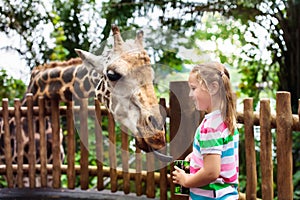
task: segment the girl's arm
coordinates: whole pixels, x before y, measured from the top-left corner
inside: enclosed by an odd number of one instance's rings
[[[204,166],[196,173],[192,175],[188,174],[187,174],[182,170],[175,166],[175,170],[173,172],[173,182],[189,188],[196,187],[201,187],[207,185],[212,182],[216,180],[219,177],[221,168],[221,156],[218,154],[209,154],[204,156]]]

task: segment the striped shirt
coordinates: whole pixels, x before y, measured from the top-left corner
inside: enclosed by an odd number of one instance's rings
[[[202,199],[238,199],[238,194],[237,190],[238,182],[238,143],[239,137],[237,129],[232,136],[229,131],[221,116],[221,112],[218,110],[205,115],[204,119],[197,129],[194,137],[193,150],[190,167],[190,173],[194,174],[203,167],[203,155],[208,154],[217,154],[221,155],[221,169],[219,177],[213,182],[203,187],[195,188],[190,188],[190,195],[191,199],[195,200]]]

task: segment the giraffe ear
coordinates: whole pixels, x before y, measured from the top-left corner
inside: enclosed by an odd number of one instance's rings
[[[142,50],[144,49],[143,44],[143,40],[144,32],[141,30],[137,32],[135,40],[135,44],[137,44],[137,45],[141,51]]]
[[[91,67],[95,69],[98,73],[102,74],[103,72],[104,66],[102,62],[101,56],[97,56],[89,52],[79,49],[75,49],[75,51],[82,60],[84,65],[87,67]]]

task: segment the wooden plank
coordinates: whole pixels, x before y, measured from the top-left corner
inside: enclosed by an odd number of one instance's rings
[[[74,117],[73,110],[74,102],[72,101],[68,101],[67,104],[67,111],[66,115],[67,125],[67,161],[68,169],[67,173],[68,187],[70,189],[74,189],[75,187],[76,176],[75,175],[75,151],[76,147],[75,138],[75,132]]]
[[[91,176],[96,176],[98,172],[97,166],[88,165],[88,169]],[[104,166],[103,167],[103,171],[104,177],[109,177],[110,175],[110,167]],[[130,179],[131,180],[136,180],[136,170],[134,169],[129,169]],[[147,177],[147,172],[146,170],[142,170],[140,174],[141,180],[142,181],[146,181]],[[153,181],[158,185],[160,180],[160,176],[159,172],[155,172],[154,175],[154,179]],[[117,176],[118,179],[122,179],[123,175],[123,172],[121,168],[117,168],[116,172]],[[6,165],[2,164],[0,164],[0,174],[6,174]],[[68,166],[66,165],[61,165],[61,170],[62,174],[67,174]],[[75,165],[75,171],[76,175],[80,175],[81,169],[80,165]],[[29,169],[29,165],[28,164],[24,164],[23,166],[24,174],[28,174]],[[53,165],[51,164],[47,164],[47,172],[50,173],[53,171]],[[36,164],[36,169],[37,173],[39,173],[41,168],[40,164]],[[13,163],[12,167],[15,174],[17,170],[17,165]],[[168,176],[168,179],[170,179],[170,176]]]
[[[160,195],[160,200],[167,200],[168,185],[167,172],[167,164],[163,162],[160,162],[160,179],[159,183]],[[166,104],[166,100],[164,98],[160,98],[160,102],[159,103],[162,109],[166,111],[167,109]],[[162,151],[162,153],[167,154],[167,145]],[[167,139],[167,131],[166,122],[164,127],[166,132],[165,138],[166,137]],[[167,114],[165,117],[165,122],[166,120]],[[163,114],[163,111],[162,112]]]
[[[81,111],[79,115],[80,121],[80,154],[80,165],[82,170],[80,176],[80,181],[81,189],[85,190],[88,189],[89,182],[88,161],[89,154],[88,149],[88,123],[87,125],[88,114],[87,107],[88,103],[88,99],[82,99],[81,102]]]
[[[43,96],[40,96],[38,99],[39,111],[39,124],[40,142],[40,154],[41,172],[41,187],[47,187],[47,171],[46,167],[47,163],[47,148],[45,128],[45,101]]]
[[[96,144],[96,152],[97,162],[96,160],[97,166],[97,188],[98,190],[102,190],[104,189],[104,185],[103,178],[104,177],[103,170],[103,150],[104,152],[103,143],[103,137],[101,125],[102,125],[102,117],[100,103],[96,97],[95,99],[95,126]]]
[[[193,101],[189,97],[189,92],[190,90],[187,81],[177,81],[175,82],[170,82],[170,128],[170,152],[174,159],[184,159],[192,150],[192,145],[195,131],[200,121],[200,115],[199,111],[196,111],[194,105]],[[174,185],[171,180],[171,199],[189,199],[185,196],[174,195]],[[174,170],[172,162],[171,164],[171,171]]]
[[[61,187],[61,161],[60,142],[60,129],[59,110],[59,101],[55,100],[56,99],[51,99],[51,109],[52,111],[51,116],[52,136],[52,144],[53,164],[53,169],[52,173],[53,179],[53,188],[57,189]]]
[[[129,194],[130,190],[130,183],[129,166],[129,151],[128,144],[129,146],[128,139],[128,129],[122,126],[121,129],[121,137],[122,143],[121,141],[122,155],[122,160],[123,178],[123,190],[125,194]]]
[[[111,192],[116,192],[117,190],[117,174],[116,167],[117,169],[116,151],[116,138],[115,127],[115,123],[113,117],[113,116],[110,112],[108,115],[108,123],[109,141],[110,139],[109,148],[110,167],[111,188]]]
[[[276,97],[276,111],[277,119],[276,117],[277,131],[277,143],[276,147],[277,161],[277,180],[278,196],[278,200],[293,199],[293,183],[292,179],[293,177],[292,144],[292,126],[293,122],[292,117],[291,105],[290,92],[277,92]]]
[[[137,140],[136,143],[136,171],[135,178],[136,194],[137,196],[141,196],[143,193],[142,176],[141,174],[142,170],[142,154],[140,148],[138,148],[137,144]]]
[[[262,199],[267,200],[273,200],[274,195],[273,194],[273,171],[272,150],[272,142],[271,123],[271,119],[270,100],[268,99],[261,99],[260,102],[260,141],[261,145],[260,150],[260,156],[261,176],[262,180],[261,184],[262,194]]]
[[[256,167],[256,161],[255,144],[253,126],[253,99],[251,98],[248,98],[244,99],[244,118],[245,122],[246,122],[244,126],[245,128],[245,142],[246,150],[245,148],[246,158],[246,174],[247,178],[246,193],[246,199],[249,200],[256,199],[257,176]]]
[[[21,129],[21,102],[18,100],[17,99],[14,103],[15,115],[16,131],[17,149],[17,167],[18,165],[17,172],[17,182],[18,188],[23,188],[23,169],[22,164],[23,166],[24,152],[24,143],[22,134]]]
[[[34,188],[35,186],[35,170],[36,156],[35,137],[34,125],[32,124],[34,123],[33,118],[34,120],[33,111],[33,96],[30,92],[26,95],[27,111],[28,134],[29,144],[28,160],[29,164],[29,184],[30,188]]]
[[[3,114],[4,132],[4,141],[5,157],[6,169],[7,183],[9,188],[12,188],[13,186],[13,176],[12,161],[11,142],[9,126],[9,122],[8,107],[8,99],[6,98],[5,97],[2,101]]]
[[[155,196],[155,182],[153,181],[154,179],[154,172],[155,168],[154,163],[154,157],[153,153],[147,153],[146,156],[147,173],[146,186],[146,194],[148,198],[154,198]]]

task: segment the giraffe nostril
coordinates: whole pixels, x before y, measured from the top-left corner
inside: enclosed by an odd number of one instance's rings
[[[149,122],[150,121],[154,128],[159,129],[159,124],[155,118],[154,116],[150,115],[148,118]]]

